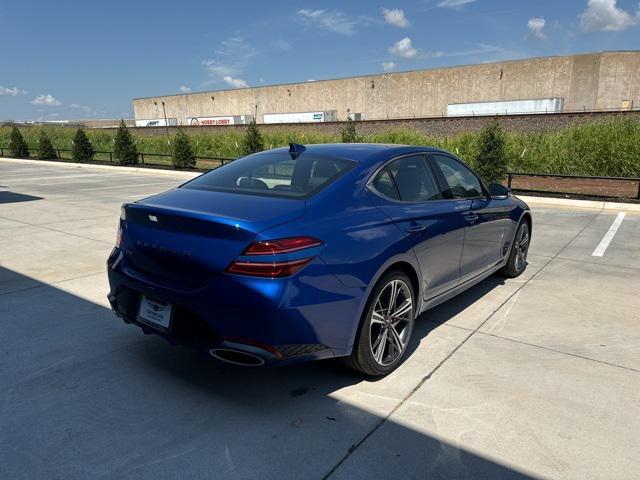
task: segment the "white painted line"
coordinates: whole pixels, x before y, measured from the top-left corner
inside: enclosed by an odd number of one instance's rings
[[[13,182],[22,184],[25,183],[37,181],[48,180],[48,181],[57,180],[61,182],[61,184],[65,182],[66,179],[78,178],[97,177],[103,176],[99,173],[94,174],[80,173],[79,174],[63,175],[51,175],[45,176],[14,179]]]
[[[98,190],[108,189],[121,188],[129,188],[127,187],[133,188],[143,186],[159,185],[164,185],[168,187],[174,185],[176,186],[185,182],[178,181],[169,182],[153,183],[133,184],[119,185],[103,187],[91,188],[87,188],[79,189],[79,191]]]
[[[58,186],[62,187],[73,184],[92,183],[107,183],[115,180],[119,180],[123,178],[122,176],[107,176],[107,174],[98,174],[100,178],[91,178],[79,180],[67,181],[63,181],[55,183],[39,183],[36,187],[53,186]]]
[[[598,257],[603,257],[603,256],[625,217],[626,213],[624,212],[620,212],[604,236],[599,244],[593,252],[591,256]]]

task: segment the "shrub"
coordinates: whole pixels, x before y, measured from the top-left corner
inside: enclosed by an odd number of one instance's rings
[[[77,162],[89,162],[93,160],[94,153],[95,153],[92,145],[83,129],[78,129],[75,135],[73,140],[72,155],[73,160]]]
[[[258,152],[264,150],[264,142],[260,131],[257,126],[255,117],[249,124],[246,130],[245,135],[243,141],[243,154],[247,155]]]
[[[194,168],[196,165],[196,158],[191,145],[190,139],[184,131],[179,130],[174,139],[173,150],[173,156],[172,163],[175,168]]]
[[[358,138],[355,123],[350,116],[348,118],[345,127],[341,131],[341,138],[343,143],[356,143],[359,141]]]
[[[44,129],[40,133],[38,139],[38,157],[41,159],[53,159],[57,158],[56,150],[55,150],[51,140]]]
[[[27,144],[19,129],[15,126],[13,126],[11,131],[10,138],[9,148],[11,156],[17,158],[29,158],[29,152]]]
[[[121,120],[114,142],[114,154],[117,164],[122,165],[130,165],[138,163],[138,154],[136,146],[126,125],[123,119]]]
[[[507,172],[507,160],[505,148],[505,137],[501,127],[496,120],[492,120],[481,132],[478,141],[478,148],[477,155],[473,163],[478,173],[486,183],[502,182]]]

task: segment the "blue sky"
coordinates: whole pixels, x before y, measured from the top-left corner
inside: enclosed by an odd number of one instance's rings
[[[312,80],[541,56],[640,48],[640,7],[637,0],[545,0],[531,1],[497,0],[349,1],[157,1],[67,1],[1,0],[0,15],[0,119],[54,119],[131,117],[131,99],[136,97]]]

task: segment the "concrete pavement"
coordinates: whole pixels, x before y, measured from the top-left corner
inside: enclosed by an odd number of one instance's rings
[[[535,205],[533,238],[528,271],[516,280],[491,277],[464,294],[424,314],[418,321],[409,359],[394,373],[379,381],[363,380],[332,361],[275,369],[246,369],[221,364],[185,348],[171,348],[163,341],[122,323],[107,309],[105,261],[114,241],[120,204],[178,185],[185,177],[51,165],[0,163],[0,472],[0,477],[17,479],[156,478],[572,478],[637,478],[640,446],[640,214],[629,211],[602,257],[591,255],[615,219],[617,212]]]

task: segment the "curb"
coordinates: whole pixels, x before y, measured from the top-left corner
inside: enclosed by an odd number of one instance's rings
[[[71,162],[66,162],[28,159],[17,159],[0,157],[0,162],[39,165],[56,166],[66,168],[79,168],[99,170],[107,170],[155,175],[162,175],[182,177],[192,179],[202,174],[202,172],[191,172],[171,170],[133,167],[121,166],[86,164]]]
[[[526,196],[522,195],[515,195],[519,198],[529,204],[533,204],[553,206],[559,206],[609,210],[619,210],[640,212],[640,204],[630,203],[609,202],[599,201],[583,200],[567,199],[551,197]]]

